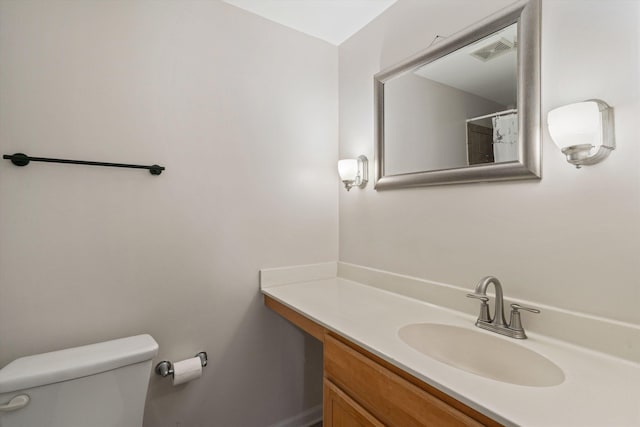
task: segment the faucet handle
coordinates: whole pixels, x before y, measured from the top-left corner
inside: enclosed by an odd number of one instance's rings
[[[483,295],[469,293],[469,294],[465,295],[470,298],[478,299],[482,301],[482,303],[486,303],[490,300],[489,299],[487,296]]]
[[[516,303],[511,303],[512,311],[518,312],[518,310],[523,310],[534,313],[538,314],[542,312],[538,309],[527,307],[522,306]]]
[[[522,325],[520,314],[519,310],[523,310],[538,314],[540,310],[534,308],[526,307],[513,303],[511,305],[512,309],[510,318],[510,322],[508,326],[511,330],[515,331],[517,335],[513,337],[523,339],[527,338],[526,334]]]
[[[481,305],[478,320],[484,322],[491,322],[488,303],[489,299],[486,295],[476,294],[470,294],[472,293],[466,295],[467,297],[481,300]]]

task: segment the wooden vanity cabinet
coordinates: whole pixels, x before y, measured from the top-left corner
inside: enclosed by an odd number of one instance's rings
[[[388,426],[395,427],[434,426],[438,427],[461,426],[499,426],[502,425],[402,370],[335,333],[327,331],[321,326],[269,297],[265,295],[265,304],[294,324],[323,342],[324,352],[323,387],[323,427],[373,427]]]

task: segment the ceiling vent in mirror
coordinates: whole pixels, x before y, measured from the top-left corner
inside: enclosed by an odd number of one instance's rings
[[[504,38],[500,38],[499,40],[483,47],[471,53],[470,55],[484,62],[494,59],[516,48],[516,43],[510,41]]]

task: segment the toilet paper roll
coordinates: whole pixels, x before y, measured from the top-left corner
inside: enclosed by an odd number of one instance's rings
[[[196,357],[187,359],[173,363],[173,368],[174,372],[173,377],[173,386],[178,385],[201,377],[202,373],[202,363],[200,357]]]

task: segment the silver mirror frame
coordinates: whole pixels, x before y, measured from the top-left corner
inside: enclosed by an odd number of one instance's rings
[[[375,137],[375,156],[374,163],[376,178],[375,189],[379,190],[436,185],[509,180],[541,179],[541,124],[540,91],[540,21],[541,9],[540,0],[523,0],[508,7],[424,50],[396,65],[377,73],[374,77]],[[491,34],[513,23],[518,23],[518,77],[517,88],[519,160],[489,165],[475,165],[467,167],[392,175],[384,175],[384,85],[388,80],[409,72],[418,67],[436,60],[467,45]]]

